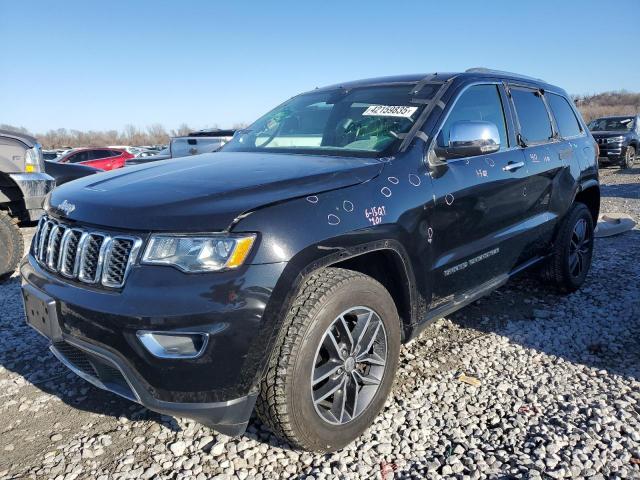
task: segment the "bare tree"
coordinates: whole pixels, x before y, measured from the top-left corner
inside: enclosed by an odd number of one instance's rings
[[[177,130],[172,128],[171,132],[171,136],[173,137],[178,136],[184,136],[193,130],[185,123],[184,123],[179,126]]]

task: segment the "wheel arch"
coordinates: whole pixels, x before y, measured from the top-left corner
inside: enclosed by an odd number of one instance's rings
[[[289,261],[275,287],[270,300],[265,311],[266,323],[279,332],[284,318],[293,301],[308,278],[319,270],[332,267],[348,269],[369,275],[378,281],[388,290],[394,301],[401,321],[402,341],[408,341],[415,317],[417,298],[415,277],[407,252],[399,241],[392,239],[384,239],[342,247],[316,245],[308,247],[299,253]]]
[[[25,210],[24,200],[22,192],[18,186],[9,175],[3,172],[0,172],[0,209],[9,211],[12,216],[19,216],[19,214]]]
[[[369,250],[363,253],[351,255],[328,264],[326,267],[340,268],[360,272],[373,278],[384,286],[391,296],[396,306],[402,327],[402,340],[405,341],[409,336],[413,323],[414,314],[413,309],[415,294],[415,283],[410,265],[399,249],[388,246],[381,248]]]
[[[595,225],[598,219],[600,208],[600,188],[598,183],[594,181],[583,184],[576,194],[573,202],[580,202],[586,205],[591,213],[591,215]]]

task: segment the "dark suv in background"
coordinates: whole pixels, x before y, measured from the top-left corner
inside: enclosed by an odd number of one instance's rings
[[[599,160],[602,164],[613,163],[618,164],[623,168],[633,168],[635,163],[640,142],[640,116],[613,116],[599,118],[590,122],[588,126],[593,136],[598,143],[600,152],[599,156]]]
[[[539,265],[547,284],[569,293],[583,285],[592,258],[593,232],[600,205],[596,144],[565,91],[538,79],[474,68],[466,72],[388,77],[338,84],[295,96],[238,133],[220,152],[130,168],[72,182],[52,191],[28,256],[21,265],[27,322],[50,340],[53,353],[73,371],[94,384],[160,412],[190,417],[231,435],[243,433],[253,408],[273,431],[296,447],[320,451],[340,449],[362,433],[379,413],[392,386],[401,344],[415,338],[428,324],[495,290],[520,271]]]

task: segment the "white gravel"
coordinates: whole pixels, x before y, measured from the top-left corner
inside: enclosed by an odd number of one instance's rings
[[[564,298],[546,289],[531,275],[517,280],[479,302],[433,325],[416,341],[402,350],[402,362],[393,394],[372,428],[352,445],[337,454],[319,455],[290,450],[254,419],[245,435],[233,440],[191,421],[161,416],[95,388],[71,374],[50,354],[45,341],[24,324],[17,276],[0,288],[0,478],[124,478],[195,479],[226,478],[253,479],[290,478],[498,478],[640,478],[640,229],[597,241],[594,265],[584,289]],[[640,170],[622,173],[614,169],[603,171],[603,212],[627,212],[640,221]],[[461,372],[481,382],[476,387],[457,379]]]

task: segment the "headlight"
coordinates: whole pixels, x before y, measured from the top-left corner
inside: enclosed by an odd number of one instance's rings
[[[622,136],[618,136],[614,137],[611,137],[607,139],[607,143],[621,143],[624,139],[624,137]]]
[[[172,265],[185,272],[210,272],[236,268],[243,264],[248,255],[255,240],[255,234],[239,235],[212,235],[208,236],[190,235],[169,235],[159,234],[152,236],[145,251],[142,261],[147,264]]]
[[[36,144],[33,148],[28,149],[25,154],[25,172],[29,173],[38,172],[43,172],[44,170],[43,160],[41,146],[40,144]]]

